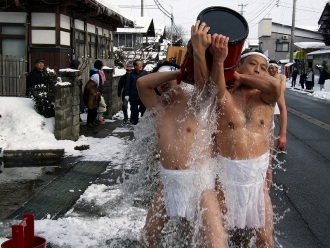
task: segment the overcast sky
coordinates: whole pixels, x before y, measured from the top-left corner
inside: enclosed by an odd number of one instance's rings
[[[243,9],[243,14],[249,25],[250,32],[248,38],[251,39],[258,39],[258,23],[262,18],[267,17],[272,18],[273,22],[289,25],[292,23],[292,18],[293,0],[242,0],[238,1],[232,0],[158,0],[162,7],[170,13],[173,13],[175,25],[181,25],[185,28],[188,40],[190,36],[190,27],[195,21],[199,13],[204,9],[211,6],[222,6],[230,8],[239,12]],[[317,30],[318,28],[318,21],[327,1],[325,0],[297,0],[296,5],[296,26]],[[148,16],[153,18],[155,24],[164,24],[170,28],[170,19],[158,9],[155,3],[155,0],[143,0],[145,8],[144,9],[144,16]],[[110,0],[119,6],[123,14],[134,16],[141,16],[141,0]]]

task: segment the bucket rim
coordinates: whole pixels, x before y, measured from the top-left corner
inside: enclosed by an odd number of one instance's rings
[[[246,28],[246,32],[245,33],[241,38],[233,40],[229,40],[228,43],[228,45],[235,45],[245,41],[248,36],[249,32],[249,28],[248,24],[246,20],[241,14],[234,10],[227,7],[219,6],[211,6],[204,9],[198,14],[197,19],[198,20],[200,20],[202,15],[206,13],[210,12],[214,10],[223,10],[232,14],[233,14],[240,19]]]

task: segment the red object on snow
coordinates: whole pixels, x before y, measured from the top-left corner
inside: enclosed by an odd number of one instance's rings
[[[12,225],[12,239],[5,242],[1,244],[1,248],[45,248],[46,246],[46,239],[42,238],[43,237],[34,236],[34,215],[32,214],[24,214],[24,218],[19,225]]]

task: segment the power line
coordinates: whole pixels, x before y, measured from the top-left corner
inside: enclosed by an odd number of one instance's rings
[[[242,9],[247,6],[247,4],[243,5],[244,4],[240,4],[237,6],[242,8],[241,9],[240,14],[243,15],[243,12],[246,12]]]

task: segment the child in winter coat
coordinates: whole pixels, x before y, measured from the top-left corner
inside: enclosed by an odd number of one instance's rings
[[[99,105],[97,111],[97,118],[98,124],[105,124],[105,122],[103,118],[103,114],[106,110],[106,105],[103,95],[99,96],[101,97],[100,100]]]

